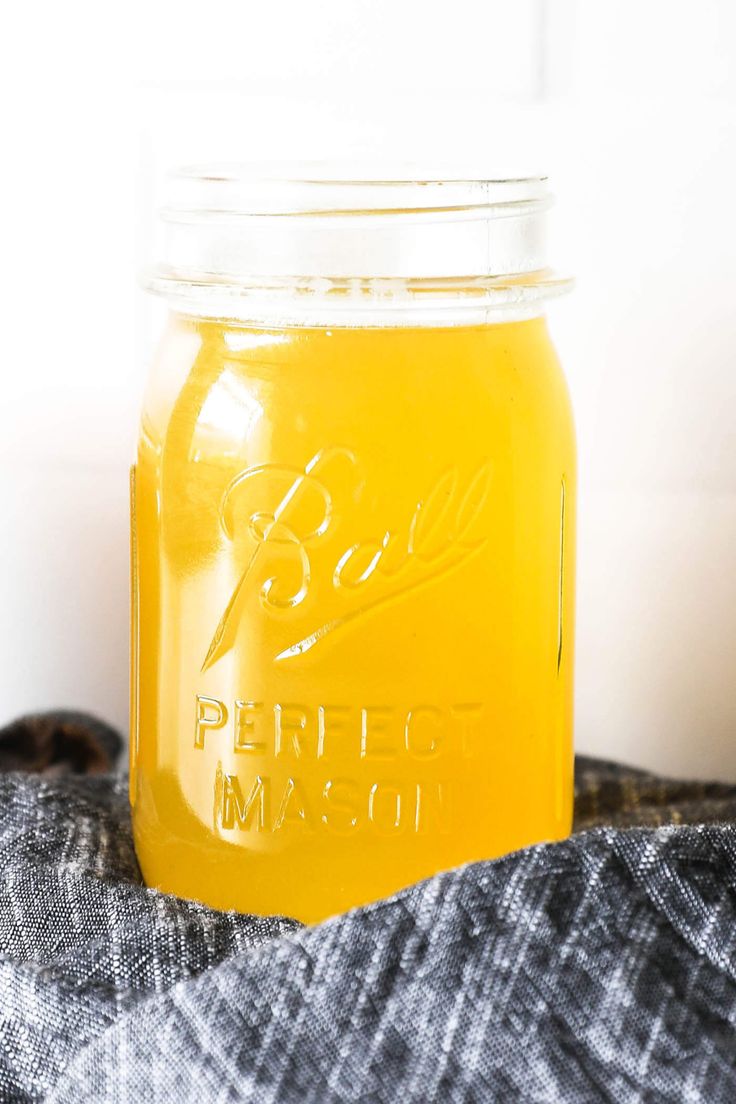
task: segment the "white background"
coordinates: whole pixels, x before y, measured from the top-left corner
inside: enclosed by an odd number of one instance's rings
[[[355,0],[102,4],[70,3],[14,5],[3,34],[2,302],[0,636],[0,723],[23,711],[64,705],[90,709],[124,727],[127,723],[127,477],[153,323],[135,276],[153,250],[153,213],[166,167],[207,158],[412,158],[546,169],[557,194],[553,261],[578,275],[577,293],[552,311],[553,328],[570,380],[578,425],[581,480],[579,555],[577,747],[668,772],[736,779],[736,153],[736,5],[730,0]]]

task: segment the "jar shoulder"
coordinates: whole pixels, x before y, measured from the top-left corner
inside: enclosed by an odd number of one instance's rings
[[[231,449],[251,436],[257,425],[265,422],[277,433],[283,425],[303,435],[310,425],[340,424],[350,429],[362,424],[366,432],[422,437],[458,429],[469,436],[486,431],[489,421],[514,425],[526,422],[540,433],[556,428],[572,438],[572,420],[567,386],[544,319],[469,327],[285,329],[258,329],[173,315],[160,341],[148,379],[142,413],[143,436],[160,447],[177,441],[183,446],[204,435],[212,445],[220,435],[222,448]]]

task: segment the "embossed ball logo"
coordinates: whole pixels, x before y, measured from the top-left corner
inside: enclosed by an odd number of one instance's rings
[[[354,542],[346,538],[339,504],[359,504],[367,491],[358,457],[348,448],[336,447],[320,450],[302,468],[272,463],[250,467],[237,474],[226,487],[219,508],[220,523],[227,540],[245,549],[244,566],[216,628],[202,666],[203,673],[233,648],[245,605],[255,592],[265,615],[290,621],[307,610],[314,589],[320,591],[312,628],[293,637],[274,657],[276,661],[295,660],[350,624],[421,587],[428,586],[460,567],[487,542],[480,523],[490,490],[492,467],[485,459],[463,480],[455,467],[445,470],[433,481],[400,522]],[[338,599],[341,609],[323,621],[325,593],[329,592]]]

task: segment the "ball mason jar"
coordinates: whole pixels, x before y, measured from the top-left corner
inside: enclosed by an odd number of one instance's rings
[[[571,826],[575,447],[568,392],[543,316],[544,300],[567,286],[546,267],[542,238],[549,197],[544,179],[365,181],[271,178],[235,166],[176,173],[166,211],[164,258],[148,280],[170,309],[145,394],[137,459],[132,474],[133,615],[131,797],[137,854],[147,884],[219,907],[314,921],[390,893],[441,870],[567,835]]]

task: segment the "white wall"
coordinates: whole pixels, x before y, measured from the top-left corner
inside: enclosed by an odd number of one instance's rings
[[[24,710],[62,705],[87,707],[124,726],[127,713],[127,475],[153,317],[134,282],[154,243],[152,213],[167,166],[205,158],[399,157],[546,168],[558,195],[553,258],[579,276],[576,295],[554,308],[553,323],[576,403],[580,451],[578,747],[674,773],[736,777],[736,329],[735,290],[736,6],[726,0],[457,0],[452,4],[418,0],[271,0],[261,3],[201,1],[119,5],[16,6],[2,78],[6,120],[3,220],[5,311],[0,450],[3,539],[0,548],[0,722]]]

